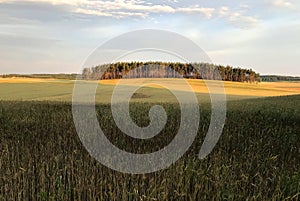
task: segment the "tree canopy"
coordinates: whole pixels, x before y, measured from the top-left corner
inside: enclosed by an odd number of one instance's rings
[[[99,65],[94,67],[88,68],[84,68],[82,74],[82,78],[88,80],[110,79],[133,78],[174,78],[181,77],[193,79],[221,80],[225,81],[248,82],[260,82],[260,75],[251,69],[235,68],[230,66],[226,66],[218,65],[207,63],[190,63],[168,62],[118,62],[116,63]]]

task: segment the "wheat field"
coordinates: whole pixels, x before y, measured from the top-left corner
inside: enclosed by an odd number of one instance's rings
[[[58,101],[69,102],[72,100],[72,96],[75,80],[38,79],[26,78],[0,78],[0,100],[17,100],[34,101],[38,100],[43,101]],[[235,100],[264,97],[294,95],[300,94],[300,83],[296,82],[292,83],[285,82],[263,83],[252,84],[248,83],[228,82],[222,82],[225,88],[225,92],[228,100]],[[137,93],[141,95],[134,99],[134,101],[159,102],[173,102],[177,101],[169,90],[158,85],[163,85],[167,82],[171,90],[185,90],[185,87],[181,83],[182,80],[175,79],[154,78],[156,79],[125,79],[121,80],[121,85],[134,86],[149,83],[140,88]],[[111,96],[115,86],[119,84],[120,80],[101,80],[98,84],[96,99],[97,102],[106,103],[110,102]],[[220,81],[209,81],[187,79],[187,82],[191,87],[200,101],[205,102],[209,101],[209,98],[207,84],[211,85],[220,84]],[[91,83],[94,81],[86,81]]]

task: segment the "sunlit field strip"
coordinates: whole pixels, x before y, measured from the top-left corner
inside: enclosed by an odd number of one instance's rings
[[[72,94],[75,81],[71,80],[43,79],[27,78],[0,78],[0,100],[36,100],[59,101],[65,101],[70,102],[72,99]],[[282,96],[300,94],[300,83],[294,82],[259,83],[255,84],[232,82],[223,82],[228,100],[237,100],[242,99],[275,96]],[[170,92],[159,85],[160,84],[168,83],[173,90],[186,90],[184,86],[179,83],[178,79],[174,78],[175,79],[170,78],[166,79],[162,78],[149,78],[145,79],[123,79],[122,84],[130,86],[142,85],[144,83],[148,82],[156,83],[146,85],[136,92],[141,96],[136,96],[133,101],[160,102],[177,101]],[[114,88],[121,80],[101,80],[99,83],[96,98],[96,102],[109,102]],[[208,90],[206,86],[206,82],[212,85],[220,81],[208,81],[188,79],[186,80],[195,92],[199,100],[209,101]],[[92,83],[96,81],[83,81],[87,83]],[[143,96],[144,93],[148,96]]]

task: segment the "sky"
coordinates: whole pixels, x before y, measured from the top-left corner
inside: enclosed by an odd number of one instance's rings
[[[17,73],[77,73],[89,55],[98,47],[105,42],[121,34],[142,29],[159,29],[174,32],[192,40],[207,53],[213,63],[253,69],[262,74],[270,74],[300,76],[299,60],[300,56],[300,0],[294,0],[163,0],[159,1],[131,0],[100,1],[96,0],[39,0],[0,0],[0,74]]]

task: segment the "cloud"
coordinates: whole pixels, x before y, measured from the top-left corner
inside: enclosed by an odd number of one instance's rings
[[[219,14],[222,16],[227,16],[229,13],[229,8],[224,6],[219,9]]]
[[[18,3],[22,2],[33,3],[42,3],[62,8],[71,13],[92,16],[108,17],[118,19],[122,18],[135,17],[143,18],[152,17],[153,14],[161,14],[159,15],[168,14],[190,14],[203,16],[208,19],[215,17],[221,17],[231,24],[237,27],[242,28],[248,28],[255,27],[259,22],[256,17],[244,15],[242,11],[232,11],[229,7],[225,6],[221,6],[220,8],[210,7],[206,7],[198,5],[197,4],[192,6],[182,5],[178,7],[174,5],[160,4],[151,3],[140,0],[116,0],[112,1],[80,0],[71,0],[73,1],[65,0],[29,0],[25,1],[11,0],[0,0],[0,4],[3,3]],[[276,0],[279,1],[285,1],[283,0]]]
[[[8,33],[1,33],[0,31],[0,47],[15,47],[29,49],[42,49],[49,48],[53,46],[57,45],[57,43],[62,42],[56,39],[44,37],[37,37],[22,35],[24,36],[18,35],[12,35]]]
[[[171,14],[179,12],[184,13],[198,13],[202,14],[207,17],[211,17],[214,10],[214,8],[209,8],[196,6],[192,7],[178,7],[178,8],[167,5],[151,4],[146,4],[142,1],[131,1],[120,0],[116,1],[95,1],[87,3],[88,2],[72,5],[78,8],[74,11],[77,13],[89,14],[94,15],[105,16],[109,16],[117,18],[121,18],[129,16],[134,16],[147,17],[151,14],[159,13],[160,14]]]
[[[288,11],[294,11],[298,14],[299,14],[300,8],[300,4],[299,0],[264,0],[265,6],[267,6],[271,8],[277,9],[281,11],[284,9],[286,9]]]
[[[275,0],[271,3],[273,3],[273,5],[280,7],[292,7],[292,3],[288,0]]]
[[[240,12],[235,12],[231,14],[230,13],[229,19],[228,17],[229,22],[241,28],[251,28],[255,27],[259,24],[259,20],[255,17],[242,15]]]
[[[139,0],[125,0],[103,1],[98,1],[76,0],[71,1],[67,0],[39,0],[41,1],[33,0],[22,1],[14,0],[0,0],[0,3],[16,3],[20,2],[39,3],[48,3],[52,5],[59,6],[66,6],[70,11],[74,13],[90,15],[111,17],[118,18],[122,18],[130,16],[147,17],[151,14],[172,14],[180,12],[181,13],[199,13],[203,15],[208,18],[212,17],[213,13],[215,9],[207,7],[201,7],[197,5],[190,7],[174,7],[169,5],[163,4],[157,4],[147,3],[143,1]]]
[[[213,16],[213,12],[216,10],[213,8],[209,8],[196,6],[194,7],[178,8],[177,11],[185,13],[199,13],[204,14],[207,18],[211,18]]]
[[[25,19],[14,17],[9,16],[9,15],[4,13],[0,13],[0,23],[3,27],[5,25],[9,26],[14,24],[15,25],[19,25],[19,26],[23,24],[25,24],[29,26],[29,25],[36,24],[37,22],[37,20],[31,20]]]
[[[259,24],[259,20],[255,17],[246,15],[243,14],[243,11],[233,11],[228,8],[229,7],[222,6],[218,11],[219,16],[226,19],[227,21],[237,27],[242,28],[251,28],[255,27]],[[244,9],[244,6],[243,7]]]

